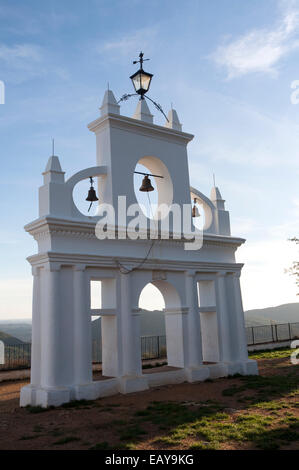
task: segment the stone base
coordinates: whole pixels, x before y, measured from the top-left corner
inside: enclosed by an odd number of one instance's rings
[[[71,397],[75,400],[94,400],[99,397],[98,391],[96,385],[97,384],[92,382],[90,383],[75,385],[73,388],[73,397]]]
[[[227,364],[223,363],[216,363],[207,366],[209,370],[211,379],[223,377],[226,377],[228,374]]]
[[[189,368],[185,369],[186,377],[187,381],[191,383],[200,381],[204,381],[210,377],[210,372],[209,367],[205,366],[200,366],[202,367],[194,368]]]
[[[196,382],[203,381],[209,378],[213,379],[237,374],[248,375],[258,375],[257,361],[248,359],[244,361],[229,362],[205,365],[195,368],[178,369],[178,370],[148,374],[141,376],[126,376],[82,384],[75,385],[71,387],[43,388],[32,385],[27,385],[22,387],[20,395],[20,406],[24,407],[28,405],[45,407],[54,406],[59,406],[72,400],[94,400],[100,397],[115,395],[118,393],[124,394],[148,390],[150,385],[152,387],[163,385],[182,383],[186,381],[191,382]]]
[[[149,386],[152,387],[165,385],[178,384],[182,383],[186,381],[186,376],[185,369],[181,368],[183,369],[180,369],[169,371],[150,373],[145,376],[147,378]]]
[[[70,401],[71,399],[71,392],[70,388],[58,387],[54,389],[48,388],[38,388],[32,385],[28,385],[21,389],[20,398],[20,406],[23,407],[28,405],[35,406],[40,406],[45,408],[52,406],[59,406]]]
[[[237,374],[246,375],[258,375],[258,368],[257,361],[248,359],[248,360],[243,361],[229,362],[225,363],[225,364],[227,368],[227,375],[233,375]]]
[[[257,375],[259,374],[257,361],[255,360],[249,359],[245,362],[243,362],[243,365],[244,375]]]
[[[74,391],[74,399],[79,400],[94,400],[101,397],[113,395],[118,393],[118,380],[115,378],[109,379],[98,381],[93,382],[85,384],[75,385],[73,389]]]
[[[25,385],[27,386],[22,387],[20,393],[20,406],[23,407],[24,407],[28,405],[35,406],[36,402],[36,389],[34,386],[30,385]]]
[[[149,388],[147,377],[141,376],[136,377],[128,376],[124,376],[119,379],[119,392],[124,394],[146,390]]]

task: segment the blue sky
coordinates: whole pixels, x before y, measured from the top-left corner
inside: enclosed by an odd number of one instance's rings
[[[255,0],[244,2],[237,0],[163,0],[120,0],[62,0],[34,1],[0,0],[0,78],[5,84],[5,104],[0,106],[1,173],[0,200],[2,219],[0,233],[1,253],[0,276],[0,318],[30,317],[31,273],[25,258],[36,251],[35,241],[22,229],[24,225],[37,217],[37,188],[42,182],[41,175],[51,151],[51,137],[55,137],[55,150],[67,175],[95,164],[95,140],[86,125],[100,114],[98,110],[108,81],[117,98],[132,89],[128,76],[135,71],[132,61],[142,49],[150,59],[145,68],[154,74],[150,96],[158,100],[167,112],[172,102],[186,131],[196,135],[189,147],[191,184],[209,196],[213,172],[231,215],[232,233],[247,238],[247,244],[239,250],[238,261],[246,263],[242,277],[244,309],[263,307],[297,301],[295,283],[284,271],[296,257],[295,247],[286,239],[298,234],[299,204],[298,186],[299,166],[299,105],[290,104],[291,82],[299,79],[299,1]],[[122,114],[132,115],[137,102],[132,101],[122,104]],[[163,124],[163,118],[152,108],[156,123]]]

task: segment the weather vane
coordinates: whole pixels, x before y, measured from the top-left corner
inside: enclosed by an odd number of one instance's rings
[[[140,63],[140,69],[130,76],[136,93],[132,94],[124,94],[118,102],[125,101],[129,99],[130,97],[138,95],[140,96],[140,100],[147,99],[151,101],[154,105],[164,116],[169,123],[169,121],[163,110],[161,105],[150,98],[145,94],[148,92],[153,75],[153,74],[143,71],[143,62],[151,59],[144,59],[144,53],[140,52],[138,60],[134,60],[133,63],[134,64]]]

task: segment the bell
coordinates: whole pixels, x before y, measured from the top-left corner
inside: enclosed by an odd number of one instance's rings
[[[193,201],[194,203],[194,204],[192,208],[192,218],[200,217],[200,214],[196,205],[197,200],[195,197]]]
[[[93,202],[98,201],[98,199],[96,195],[96,192],[92,186],[91,186],[88,192],[88,197],[87,195],[86,201]]]
[[[145,175],[143,179],[141,187],[140,187],[139,191],[144,192],[149,192],[154,191],[154,187],[151,184],[150,177],[149,179],[148,175]]]
[[[90,203],[88,210],[88,213],[90,210],[93,202],[99,201],[98,200],[96,193],[96,192],[93,187],[93,180],[91,176],[90,178],[90,184],[91,184],[90,188],[88,192],[88,197],[87,195],[86,201],[89,201]]]

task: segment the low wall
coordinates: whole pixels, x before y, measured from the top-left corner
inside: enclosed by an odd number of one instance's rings
[[[276,342],[257,344],[249,346],[248,347],[248,351],[250,352],[264,350],[269,350],[281,348],[290,347],[292,341],[290,340],[287,341]]]

